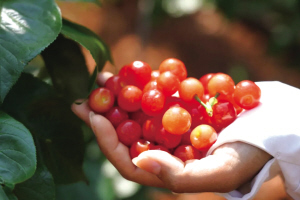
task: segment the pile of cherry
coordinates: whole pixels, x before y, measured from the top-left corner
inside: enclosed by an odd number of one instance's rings
[[[105,83],[104,87],[100,87],[92,91],[89,97],[89,106],[95,112],[101,114],[107,118],[115,128],[120,142],[130,148],[130,156],[133,158],[137,156],[142,152],[148,150],[160,150],[165,151],[179,158],[184,161],[192,159],[200,159],[204,157],[207,151],[216,141],[221,130],[225,128],[235,120],[240,112],[254,108],[259,104],[261,92],[259,87],[253,82],[248,80],[244,80],[235,85],[235,83],[229,75],[222,73],[213,73],[207,74],[198,79],[191,77],[187,77],[187,71],[183,62],[174,58],[170,58],[163,61],[160,65],[158,70],[153,70],[147,63],[140,61],[135,61],[122,67],[117,75],[110,77]]]

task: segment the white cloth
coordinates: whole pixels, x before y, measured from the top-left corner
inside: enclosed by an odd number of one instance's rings
[[[211,154],[213,150],[222,144],[237,141],[241,141],[257,147],[269,153],[273,157],[263,168],[252,181],[249,193],[243,194],[237,190],[224,194],[219,194],[230,200],[248,200],[254,198],[260,187],[264,182],[272,178],[281,171],[284,177],[287,192],[293,199],[300,200],[300,113],[300,91],[299,89],[277,81],[270,81],[266,82],[256,82],[261,89],[261,101],[260,105],[253,109],[241,113],[233,124],[230,125],[221,132],[217,141],[210,149],[207,155]]]

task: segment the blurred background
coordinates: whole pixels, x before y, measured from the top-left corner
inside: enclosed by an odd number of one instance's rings
[[[232,76],[236,83],[244,79],[249,79],[255,81],[280,81],[296,87],[300,88],[300,2],[296,0],[267,0],[263,1],[253,0],[229,0],[225,1],[217,0],[103,0],[101,7],[93,3],[57,2],[62,12],[63,17],[87,27],[92,30],[102,38],[110,48],[115,65],[107,63],[103,70],[117,73],[122,66],[135,60],[147,61],[153,69],[158,69],[159,64],[166,58],[173,57],[180,59],[185,63],[188,71],[188,76],[199,78],[206,73],[223,72]],[[83,182],[57,187],[57,200],[80,200],[84,199],[95,200],[145,200],[149,199],[166,200],[224,199],[210,193],[183,195],[173,194],[166,190],[141,186],[123,179],[101,153],[94,139],[87,144],[84,168],[89,184]],[[277,200],[288,199],[280,175],[263,185],[255,200]],[[86,49],[82,49],[85,54],[89,71],[92,72],[95,66],[93,59]],[[84,126],[86,137],[92,136],[92,131],[88,128]]]

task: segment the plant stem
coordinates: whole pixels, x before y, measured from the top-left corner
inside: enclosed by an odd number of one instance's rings
[[[194,94],[194,99],[200,103],[206,110],[207,114],[211,117],[213,116],[213,112],[212,107],[210,103],[204,104],[200,99],[197,94],[195,96]]]

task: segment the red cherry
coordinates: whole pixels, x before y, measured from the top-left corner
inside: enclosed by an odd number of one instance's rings
[[[132,159],[139,156],[139,154],[145,151],[147,151],[153,149],[154,146],[155,145],[150,142],[142,139],[139,139],[139,140],[133,143],[130,148],[130,153],[131,159]]]
[[[211,78],[216,74],[214,73],[210,73],[206,74],[201,77],[200,77],[199,81],[201,82],[204,88],[204,93],[207,94],[208,92],[208,83]]]
[[[165,108],[165,112],[166,111],[170,108],[174,106],[178,106],[186,109],[189,107],[186,102],[181,99],[181,98],[173,96],[170,96],[166,98]]]
[[[199,97],[204,103],[207,103],[211,97],[209,94],[205,94],[201,97],[203,98]]]
[[[190,136],[190,135],[192,131],[191,127],[189,130],[182,135],[182,139],[180,144],[183,145],[191,145]]]
[[[203,96],[204,92],[204,89],[201,82],[195,78],[191,77],[187,78],[180,83],[179,92],[179,97],[185,101],[189,102],[193,100],[194,100],[194,96],[197,95],[199,98]]]
[[[217,134],[213,127],[212,127],[209,125],[202,124],[204,125],[200,125],[193,129],[193,130],[191,133],[190,138],[192,145],[193,146],[197,149],[201,151],[203,151],[207,150],[216,142],[217,138]]]
[[[122,83],[119,75],[115,75],[111,77],[105,82],[104,87],[107,88],[112,91],[115,96],[117,96],[120,92],[121,90],[125,85]]]
[[[211,124],[211,119],[208,114],[206,110],[203,106],[198,104],[198,105],[195,106],[190,108],[189,111],[189,112],[191,115],[192,119],[192,123],[191,127],[193,128],[199,125],[204,124]]]
[[[172,73],[176,76],[178,77],[179,81],[183,81],[187,76],[187,72],[186,68],[184,64],[181,60],[174,58],[169,58],[165,60],[160,64],[159,69],[160,73],[167,72],[165,71],[170,71]]]
[[[110,121],[115,128],[117,128],[118,125],[125,120],[126,120],[130,117],[128,117],[128,113],[119,107],[117,106],[112,108],[107,112],[105,113],[105,117]]]
[[[143,124],[142,129],[142,135],[144,139],[149,141],[153,142],[155,141],[155,137],[156,133],[158,133],[162,127],[161,120],[161,118],[154,117],[156,118],[151,118],[146,120]]]
[[[245,80],[240,82],[236,85],[236,87],[234,93],[234,101],[241,107],[245,109],[251,109],[257,106],[259,103],[261,95],[261,91],[259,87],[253,82],[249,80]]]
[[[188,131],[191,126],[191,116],[188,111],[183,108],[179,107],[172,107],[166,111],[163,116],[162,121],[163,127],[169,132],[176,135],[181,135]]]
[[[154,145],[153,148],[152,146],[150,150],[159,150],[167,152],[171,154],[171,152],[167,147],[160,145]]]
[[[236,111],[237,115],[243,111],[244,109],[238,105],[235,101],[233,95],[234,97],[234,93],[232,96],[228,96],[225,100],[225,101],[229,101],[234,107]],[[220,100],[222,100],[222,96],[217,98]]]
[[[141,110],[137,110],[139,111],[131,112],[129,114],[129,118],[137,122],[138,123],[142,126],[146,120],[150,118],[151,117],[147,115]]]
[[[237,114],[235,109],[233,105],[228,101],[224,100],[220,100],[212,107],[213,109],[213,114],[211,118],[212,124],[214,128],[217,132],[219,132],[230,124],[237,118]]]
[[[89,100],[88,102],[91,109],[95,112],[100,113],[104,113],[111,109],[113,107],[115,99],[113,92],[112,92],[108,89],[103,87],[99,87],[101,88],[94,89],[89,96]]]
[[[118,74],[123,80],[123,78],[127,78],[128,73],[127,75],[127,69],[129,66],[129,64],[126,64],[128,65],[124,65],[119,71]]]
[[[165,130],[161,124],[160,128],[161,127],[159,131],[155,134],[155,139],[156,143],[157,143],[164,146],[169,149],[175,148],[176,147],[180,144],[182,136],[180,135],[178,135],[172,134]]]
[[[208,90],[211,97],[213,97],[218,93],[221,95],[226,96],[224,97],[230,96],[233,94],[235,86],[235,84],[233,80],[229,75],[222,73],[217,73],[209,80],[208,85]]]
[[[165,98],[164,94],[160,91],[156,89],[152,90],[150,90],[144,93],[142,97],[141,106],[142,109],[144,113],[150,116],[156,116],[162,114],[164,108],[165,102]]]
[[[145,62],[139,61],[135,61],[125,66],[125,68],[119,72],[120,75],[122,75],[121,78],[123,80],[128,84],[126,85],[133,85],[138,87],[142,90],[146,84],[150,81],[151,77],[152,68]]]
[[[151,81],[146,84],[143,90],[143,93],[147,92],[147,91],[155,89],[159,89],[157,83],[157,81],[155,80],[153,81]]]
[[[181,145],[177,147],[174,152],[173,155],[179,158],[184,162],[188,160],[196,159],[200,159],[204,157],[203,156],[201,152],[199,151],[194,147],[190,145]]]
[[[132,85],[128,85],[128,86],[123,87],[118,96],[118,105],[124,110],[130,112],[134,112],[140,109],[141,107],[142,91],[137,87]]]
[[[136,122],[132,120],[129,119],[124,121],[120,124],[119,125],[116,130],[119,141],[125,145],[128,146],[132,145],[135,142],[141,138],[142,132],[141,126]]]
[[[180,83],[179,79],[175,75],[168,71],[161,73],[157,80],[157,85],[162,91],[166,97],[169,96],[173,95],[179,88],[180,87]]]
[[[160,73],[160,71],[158,70],[153,70],[151,73],[151,81],[155,80],[159,77]]]

